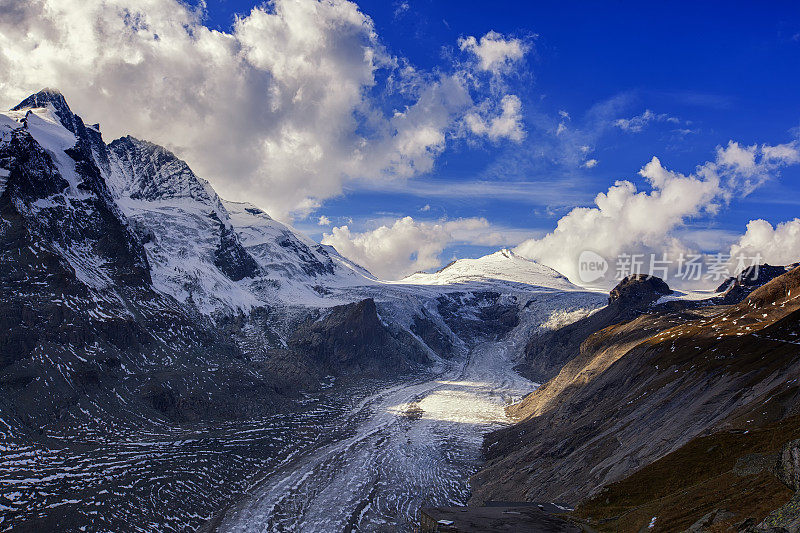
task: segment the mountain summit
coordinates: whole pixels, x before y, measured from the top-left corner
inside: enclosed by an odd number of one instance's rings
[[[49,88],[45,88],[38,92],[27,97],[16,106],[12,108],[12,111],[17,111],[38,108],[44,108],[48,106],[52,106],[54,112],[64,127],[74,134],[78,133],[79,126],[76,122],[76,117],[68,105],[63,95],[60,91]]]
[[[470,282],[480,282],[501,281],[511,283],[524,284],[563,290],[578,290],[567,278],[551,268],[518,255],[509,249],[504,249],[497,252],[475,259],[457,259],[436,272],[432,273],[415,273],[401,280],[400,283],[408,283],[424,285],[454,285]]]

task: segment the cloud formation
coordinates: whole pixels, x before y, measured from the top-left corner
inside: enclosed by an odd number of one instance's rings
[[[625,131],[637,133],[642,131],[650,122],[668,122],[676,124],[680,123],[680,119],[666,114],[657,114],[647,108],[644,112],[628,119],[623,118],[615,120],[613,125]]]
[[[734,196],[746,195],[782,166],[800,162],[800,148],[795,144],[743,147],[732,141],[726,147],[718,147],[715,160],[699,165],[691,175],[667,170],[656,156],[638,172],[649,184],[649,191],[639,191],[634,183],[626,180],[617,181],[608,191],[597,195],[594,207],[576,207],[559,220],[555,230],[541,238],[528,240],[517,247],[517,252],[558,270],[579,283],[578,259],[582,251],[591,250],[611,261],[621,254],[667,254],[674,259],[680,254],[692,251],[686,243],[676,235],[675,230],[682,227],[690,218],[702,215],[713,215]],[[781,226],[770,234],[760,223],[753,227],[751,238],[740,242],[740,249],[749,244],[763,244],[782,239],[789,230]]]
[[[519,142],[523,140],[525,133],[522,124],[521,110],[522,106],[520,99],[514,95],[505,95],[500,102],[501,113],[497,116],[491,117],[484,117],[479,111],[468,113],[465,117],[465,121],[470,131],[477,135],[485,135],[494,142],[504,138]],[[488,100],[484,103],[490,105]]]
[[[800,260],[800,217],[778,224],[774,227],[768,222],[762,219],[750,221],[747,225],[746,231],[730,249],[730,256],[734,258],[739,257],[753,257],[760,256],[764,262],[774,265],[785,265],[794,263]]]
[[[478,40],[473,36],[459,39],[458,43],[461,50],[473,54],[477,59],[480,70],[486,71],[499,76],[503,71],[513,68],[514,63],[522,59],[529,47],[523,40],[515,38],[507,38],[495,31],[490,31]]]
[[[523,42],[494,33],[465,40],[462,48],[473,60],[432,73],[420,72],[383,48],[371,19],[348,0],[276,0],[254,8],[248,15],[238,18],[229,32],[214,31],[202,25],[203,13],[175,0],[32,0],[28,2],[0,1],[0,99],[7,107],[45,86],[60,88],[76,111],[89,122],[100,122],[107,139],[129,133],[167,146],[190,164],[198,174],[210,180],[224,198],[254,201],[278,218],[308,214],[353,178],[401,179],[429,172],[450,139],[469,133],[494,139],[520,139],[519,100],[483,86],[470,72],[487,70],[499,75],[525,55]],[[479,118],[474,127],[464,127],[467,115]]]
[[[442,265],[440,255],[447,246],[459,242],[492,246],[502,246],[510,236],[504,231],[492,227],[485,218],[466,218],[431,222],[414,220],[410,215],[396,220],[390,225],[382,225],[373,230],[360,233],[353,233],[348,226],[334,227],[331,233],[323,234],[322,244],[331,245],[344,256],[364,266],[374,274],[383,279],[399,279],[415,272],[436,268]]]

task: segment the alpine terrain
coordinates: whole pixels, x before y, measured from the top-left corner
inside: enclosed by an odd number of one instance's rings
[[[417,274],[396,282],[383,282],[328,247],[315,243],[252,205],[225,201],[181,160],[163,147],[128,136],[106,143],[98,125],[86,125],[56,90],[42,90],[0,116],[0,322],[0,530],[118,531],[253,530],[264,531],[411,530],[422,505],[466,504],[471,492],[468,479],[480,466],[482,434],[510,423],[504,408],[536,389],[536,383],[514,371],[530,339],[602,307],[603,295],[579,289],[555,271],[504,250],[480,259],[460,260],[433,274]],[[557,374],[556,363],[542,366],[536,380]]]
[[[407,531],[445,526],[457,531],[678,531],[797,532],[800,528],[800,322],[800,266],[754,265],[702,297],[673,292],[663,280],[643,275],[628,276],[607,295],[577,287],[558,272],[505,249],[477,259],[460,259],[433,273],[417,273],[397,281],[382,281],[329,246],[320,245],[251,204],[226,201],[167,148],[128,136],[106,143],[97,124],[87,126],[58,91],[46,89],[29,97],[0,117],[0,531]]]

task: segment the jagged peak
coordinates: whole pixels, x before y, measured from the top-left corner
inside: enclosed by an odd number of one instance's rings
[[[181,170],[191,174],[192,177],[203,184],[208,183],[204,180],[196,176],[187,163],[165,147],[152,142],[136,138],[130,135],[127,135],[114,140],[108,145],[111,150],[119,155],[123,153],[136,154],[143,154],[149,157],[154,156],[158,156],[169,162],[176,164]]]
[[[16,106],[12,108],[12,111],[17,111],[27,109],[46,108],[48,105],[52,107],[56,116],[63,126],[73,133],[77,133],[76,116],[71,110],[62,93],[55,89],[45,88],[27,97]]]
[[[175,159],[185,164],[185,163],[172,152],[166,148],[158,144],[129,135],[124,136],[116,139],[109,143],[109,147],[113,149],[123,147],[132,147],[138,150],[145,150],[154,153],[160,153],[172,159]]]
[[[145,140],[134,137],[130,135],[127,135],[114,140],[108,145],[111,150],[116,152],[127,151],[131,149],[135,152],[143,153],[149,156],[158,156],[179,166],[180,169],[190,174],[192,178],[205,186],[208,186],[208,181],[196,175],[186,162],[164,146]]]
[[[36,93],[32,94],[23,100],[11,110],[19,110],[27,108],[37,108],[46,107],[47,104],[51,104],[57,109],[61,108],[69,111],[69,107],[62,93],[55,89],[45,88]]]
[[[222,224],[229,226],[229,216],[216,192],[208,181],[196,175],[185,161],[163,146],[128,135],[114,140],[108,146],[110,155],[116,170],[107,178],[114,193],[118,196],[128,196],[133,199],[150,201],[163,200],[191,199],[213,211]]]

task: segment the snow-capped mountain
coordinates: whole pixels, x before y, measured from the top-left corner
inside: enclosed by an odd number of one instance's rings
[[[94,128],[85,126],[80,118],[72,114],[60,93],[46,90],[26,99],[12,110],[0,115],[1,161],[7,177],[3,192],[16,210],[28,221],[27,236],[37,242],[37,246],[56,255],[68,264],[82,283],[92,288],[105,288],[117,283],[141,285],[150,282],[149,266],[144,252],[111,194],[95,163],[96,153],[103,153],[104,146],[98,131]]]
[[[452,262],[443,268],[433,273],[415,273],[403,279],[398,283],[425,285],[455,285],[472,282],[484,282],[501,281],[564,290],[580,290],[564,276],[552,269],[536,262],[522,257],[507,249],[502,250],[476,259],[460,259]]]
[[[195,175],[186,163],[163,147],[127,136],[105,145],[98,126],[85,127],[81,119],[72,113],[62,95],[56,91],[44,90],[28,98],[12,111],[3,115],[6,132],[23,126],[52,154],[61,174],[68,180],[70,194],[81,194],[74,161],[67,153],[80,139],[87,159],[99,170],[96,188],[145,250],[154,289],[194,308],[206,316],[243,312],[278,301],[324,307],[353,300],[357,290],[348,296],[343,289],[379,285],[388,288],[390,284],[380,282],[366,270],[341,256],[332,248],[314,242],[292,228],[275,220],[252,204],[222,201],[207,181]],[[553,270],[518,256],[506,249],[482,258],[459,260],[433,274],[417,273],[396,283],[407,285],[459,286],[469,282],[492,283],[504,282],[565,290],[577,290],[565,278]],[[106,283],[104,273],[91,258],[73,260],[84,275],[84,280],[94,284]]]
[[[208,182],[196,176],[185,163],[163,147],[128,136],[109,143],[108,168],[105,175],[117,202],[144,242],[152,268],[154,283],[157,289],[183,302],[191,301],[204,314],[247,312],[256,307],[279,300],[295,303],[310,301],[319,305],[320,287],[368,283],[373,278],[367,271],[344,260],[335,251],[314,242],[292,228],[276,221],[252,204],[222,201]]]
[[[235,231],[247,251],[258,263],[260,276],[249,283],[249,289],[265,301],[280,300],[287,303],[316,305],[325,307],[333,303],[350,301],[353,297],[325,302],[331,297],[331,290],[376,284],[378,280],[364,268],[344,258],[333,248],[315,242],[293,228],[274,219],[253,204],[223,201]]]
[[[207,182],[197,177],[185,163],[162,147],[130,137],[124,137],[111,143],[108,152],[109,165],[105,175],[117,202],[144,245],[151,265],[154,285],[156,289],[184,303],[190,301],[205,315],[220,309],[233,310],[239,309],[248,310],[261,302],[236,282],[259,275],[258,264],[245,250],[237,236],[221,200]]]

